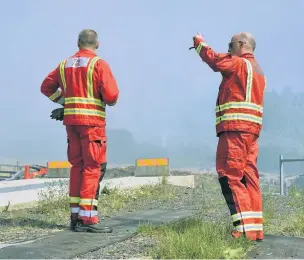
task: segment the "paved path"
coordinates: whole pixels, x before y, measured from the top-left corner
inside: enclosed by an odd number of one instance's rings
[[[247,254],[247,258],[252,259],[304,259],[304,238],[289,237],[277,236],[271,236],[267,235],[262,243],[257,243],[253,250]]]
[[[59,259],[70,259],[98,249],[117,242],[125,240],[135,235],[138,227],[141,224],[149,224],[157,226],[189,217],[194,215],[196,211],[186,210],[155,210],[148,210],[132,213],[122,217],[115,217],[106,221],[106,225],[112,226],[114,230],[111,234],[78,233],[69,231],[63,231],[47,237],[28,242],[10,245],[5,245],[0,248],[0,259],[48,259],[52,258]]]

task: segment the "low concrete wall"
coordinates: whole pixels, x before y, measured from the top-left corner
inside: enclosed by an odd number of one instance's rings
[[[34,179],[28,180],[8,181],[4,181],[0,182],[0,208],[4,208],[10,204],[9,207],[11,209],[15,207],[19,207],[21,203],[22,204],[28,204],[32,205],[36,203],[39,199],[39,192],[46,190],[51,186],[60,188],[60,185],[62,188],[62,183],[68,184],[68,179],[58,178],[52,179]],[[129,176],[131,177],[126,177],[109,179],[103,180],[101,184],[101,189],[106,186],[109,188],[128,189],[134,188],[138,188],[145,185],[153,185],[158,184],[162,182],[162,177],[139,177]],[[204,175],[190,175],[186,176],[167,176],[167,183],[172,185],[188,187],[193,188],[201,188],[202,180],[204,177]]]
[[[151,185],[160,184],[162,181],[162,177],[138,177],[130,176],[132,177],[114,178],[116,179],[105,180],[102,182],[101,187],[105,186],[111,188],[125,189],[138,188],[145,185]],[[167,181],[168,184],[193,188],[197,187],[196,186],[196,184],[194,175],[189,175],[187,176],[168,176]]]
[[[56,168],[52,169],[48,169],[47,178],[69,178],[70,176],[70,168]]]

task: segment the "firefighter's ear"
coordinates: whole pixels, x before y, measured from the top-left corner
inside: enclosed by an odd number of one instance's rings
[[[100,48],[99,47],[99,42],[97,42],[96,45],[96,49]]]

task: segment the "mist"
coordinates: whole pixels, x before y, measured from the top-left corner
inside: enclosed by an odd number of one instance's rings
[[[120,1],[91,1],[85,5],[83,1],[42,1],[34,0],[22,1],[12,0],[2,2],[0,21],[2,35],[0,43],[2,48],[1,79],[2,99],[0,103],[1,115],[0,142],[0,163],[10,163],[18,160],[24,163],[41,163],[54,160],[66,160],[66,133],[63,124],[49,118],[51,111],[57,106],[40,93],[40,85],[45,76],[58,65],[60,61],[74,54],[77,50],[77,35],[83,28],[92,28],[98,32],[101,45],[98,54],[109,63],[120,88],[120,95],[117,106],[107,108],[108,164],[134,164],[135,159],[141,157],[170,157],[170,166],[177,168],[191,168],[208,169],[214,167],[217,138],[215,134],[215,103],[221,76],[203,63],[195,52],[187,50],[192,44],[192,37],[197,31],[201,32],[210,46],[218,52],[226,52],[231,36],[242,31],[250,31],[255,37],[257,42],[256,57],[267,78],[267,92],[265,97],[264,124],[260,139],[259,170],[278,173],[280,153],[287,158],[304,157],[303,109],[304,97],[301,78],[303,74],[302,57],[303,25],[302,13],[304,2],[295,0],[291,4],[284,0],[251,3],[238,0],[232,3],[241,10],[233,9],[231,2],[194,0],[190,2],[169,0],[142,1],[138,0]],[[303,163],[286,165],[285,170],[291,173],[302,173]]]

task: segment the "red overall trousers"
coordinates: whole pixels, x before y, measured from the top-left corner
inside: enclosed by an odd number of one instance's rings
[[[216,159],[216,168],[219,176],[219,180],[225,199],[230,211],[235,229],[232,234],[233,236],[238,237],[244,233],[249,240],[264,239],[263,228],[262,203],[262,196],[259,183],[259,176],[257,167],[258,147],[258,136],[251,133],[235,131],[225,131],[220,134],[218,143]]]
[[[106,142],[105,129],[104,127],[84,126],[66,126],[68,141],[68,159],[72,166],[70,173],[70,190],[69,194],[70,198],[71,217],[77,217],[82,220],[84,224],[95,224],[99,222],[97,208],[98,204],[99,186],[100,181],[102,178],[101,165],[106,163]]]

